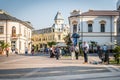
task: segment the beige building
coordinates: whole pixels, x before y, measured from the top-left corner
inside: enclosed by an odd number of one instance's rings
[[[64,20],[60,12],[57,12],[56,17],[55,15],[54,21],[55,23],[51,26],[53,27],[43,28],[45,29],[36,30],[33,32],[32,41],[33,39],[33,44],[36,45],[40,46],[40,48],[47,46],[47,42],[52,42],[53,41],[59,43],[60,42],[64,42],[63,38],[69,33],[69,26],[65,24],[64,25]]]
[[[30,23],[31,22],[26,22],[18,19],[12,16],[6,12],[2,10],[0,10],[0,41],[3,41],[10,44],[10,52],[17,50],[18,53],[24,53],[25,51],[25,47],[27,47],[30,52],[31,50],[31,35],[33,27],[32,26]]]

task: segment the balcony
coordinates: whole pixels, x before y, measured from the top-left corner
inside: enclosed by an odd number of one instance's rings
[[[17,40],[19,38],[21,38],[19,37],[23,34],[15,34],[11,35],[11,40]]]

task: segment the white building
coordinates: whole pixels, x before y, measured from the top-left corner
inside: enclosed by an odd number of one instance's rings
[[[119,16],[119,12],[115,11],[101,10],[90,10],[87,12],[80,13],[82,12],[75,10],[72,13],[71,11],[71,16],[69,18],[70,30],[71,34],[75,33],[75,32],[79,34],[80,36],[80,38],[79,39],[83,41],[88,41],[86,42],[94,41],[101,45],[106,44],[112,43],[116,41],[117,39],[117,21]]]
[[[30,52],[31,48],[31,35],[33,27],[31,26],[30,22],[25,22],[18,19],[10,15],[4,11],[2,10],[0,10],[0,41],[3,41],[10,44],[10,52],[12,52],[12,50],[17,50],[19,54],[20,53],[24,53],[25,51],[25,47],[27,47]]]
[[[119,13],[118,25],[117,32],[117,37],[118,35],[117,39],[119,46],[120,44],[120,0],[118,0],[117,5],[117,9]]]

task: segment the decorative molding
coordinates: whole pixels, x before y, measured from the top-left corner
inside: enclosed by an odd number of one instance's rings
[[[89,20],[88,19],[87,24],[93,24],[93,20]]]
[[[73,21],[72,24],[75,25],[79,23],[77,21]]]
[[[102,24],[106,24],[106,21],[104,20],[102,20],[98,23]]]

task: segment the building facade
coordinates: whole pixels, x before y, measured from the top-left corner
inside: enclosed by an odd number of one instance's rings
[[[38,30],[36,30],[33,32],[32,41],[33,39],[33,44],[36,45],[40,46],[40,48],[47,46],[47,42],[52,42],[53,41],[59,43],[60,42],[64,42],[64,39],[63,39],[67,34],[68,36],[69,30],[69,26],[65,24],[64,25],[64,20],[60,12],[57,12],[57,13],[54,19],[54,24],[50,27]]]
[[[15,50],[19,53],[24,53],[25,51],[25,47],[27,47],[30,52],[31,50],[31,35],[33,27],[32,26],[30,23],[31,22],[26,22],[18,19],[10,15],[6,12],[2,10],[0,10],[0,41],[4,41],[5,43],[9,43],[10,47],[9,48],[10,52],[15,51]]]
[[[117,42],[120,46],[120,0],[118,0],[117,5],[117,9],[119,13],[118,25],[117,30],[117,37],[118,35],[117,40],[119,42]]]
[[[118,11],[114,11],[110,10],[112,11],[104,10],[90,10],[86,12],[81,13],[81,11],[77,10],[73,10],[75,11],[71,12],[71,16],[69,18],[70,29],[71,35],[74,33],[78,33],[80,36],[79,40],[83,41],[87,41],[88,42],[93,41],[98,42],[96,43],[100,45],[113,43],[116,41],[117,41],[117,22],[119,14]]]

